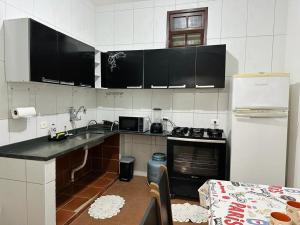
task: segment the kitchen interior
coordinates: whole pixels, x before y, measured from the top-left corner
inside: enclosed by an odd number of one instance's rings
[[[300,70],[298,60],[300,31],[299,0],[64,0],[60,1],[40,0],[0,0],[0,221],[0,225],[131,224],[145,224],[152,203],[156,201],[160,217],[154,224],[184,225],[194,223],[206,225],[300,224],[300,182],[299,95]],[[168,193],[164,194],[160,189],[153,191],[163,178],[162,168],[166,168]],[[163,204],[157,203],[166,197],[172,200],[167,204],[172,213],[167,224]]]

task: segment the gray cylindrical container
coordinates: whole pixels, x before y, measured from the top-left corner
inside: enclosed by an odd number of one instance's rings
[[[163,165],[167,166],[166,154],[157,152],[152,155],[152,159],[149,160],[147,166],[147,177],[149,185],[152,182],[158,183],[159,176],[160,170],[160,166]]]

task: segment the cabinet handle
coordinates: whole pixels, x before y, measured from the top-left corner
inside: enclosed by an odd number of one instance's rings
[[[169,88],[178,88],[176,89],[182,88],[186,88],[186,87],[185,83],[184,85],[174,86],[169,86]]]
[[[165,89],[169,87],[167,86],[159,86],[151,85],[151,88],[154,89]]]
[[[141,89],[142,87],[142,85],[138,86],[127,86],[127,89]]]
[[[74,82],[70,82],[60,81],[60,84],[74,86],[75,85]]]
[[[196,88],[213,88],[216,86],[212,85],[196,85]]]
[[[42,82],[48,83],[59,84],[59,81],[58,80],[48,79],[44,77],[42,77]]]

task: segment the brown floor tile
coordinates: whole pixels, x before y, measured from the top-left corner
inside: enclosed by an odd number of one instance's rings
[[[106,191],[102,194],[105,195],[114,194],[123,197],[125,200],[125,205],[121,210],[119,214],[109,219],[98,220],[91,218],[88,214],[88,208],[84,210],[82,214],[71,223],[71,225],[127,225],[139,225],[140,222],[148,205],[150,198],[150,190],[148,186],[147,181],[145,177],[139,177],[135,176],[130,182],[122,182],[118,180]],[[174,199],[171,203],[181,203],[188,202],[192,204],[199,204],[198,201],[193,201],[185,199]],[[174,225],[192,225],[192,223],[182,223],[174,222]],[[207,223],[203,223],[202,225],[207,225]],[[102,178],[106,176],[105,174]]]
[[[66,210],[61,209],[56,212],[56,225],[62,225],[67,224],[67,222],[71,220],[71,219],[75,214],[74,212]]]
[[[77,197],[73,197],[73,199],[66,204],[61,208],[67,210],[71,211],[75,211],[83,205],[90,199],[87,198]]]

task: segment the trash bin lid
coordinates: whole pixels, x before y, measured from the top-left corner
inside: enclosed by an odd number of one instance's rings
[[[131,163],[135,161],[135,157],[131,156],[122,156],[120,160],[121,163]]]

